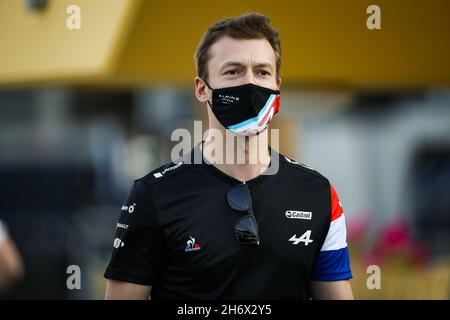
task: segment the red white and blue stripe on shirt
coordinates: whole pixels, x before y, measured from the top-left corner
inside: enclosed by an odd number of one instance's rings
[[[345,215],[337,194],[333,186],[330,183],[331,193],[331,223],[326,237],[319,254],[316,259],[312,270],[311,279],[321,281],[331,281],[346,280],[352,278],[348,248],[346,240],[346,234]]]

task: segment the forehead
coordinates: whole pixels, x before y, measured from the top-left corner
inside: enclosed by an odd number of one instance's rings
[[[275,67],[275,53],[269,42],[265,39],[234,39],[226,36],[221,38],[211,46],[210,50],[209,71],[218,70],[222,66],[229,61],[238,62],[245,65],[250,64],[269,64]]]

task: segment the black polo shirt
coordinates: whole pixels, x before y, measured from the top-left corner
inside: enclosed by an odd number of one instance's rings
[[[310,299],[310,280],[334,281],[352,278],[346,241],[344,213],[333,187],[327,179],[316,171],[271,150],[271,166],[278,163],[276,174],[259,176],[246,182],[252,195],[253,210],[259,227],[260,244],[246,245],[237,241],[234,230],[236,221],[245,214],[231,209],[226,200],[227,190],[241,182],[202,161],[195,163],[200,150],[198,146],[183,158],[165,165],[135,181],[131,191],[121,210],[115,236],[113,253],[105,274],[106,278],[152,286],[151,299]]]

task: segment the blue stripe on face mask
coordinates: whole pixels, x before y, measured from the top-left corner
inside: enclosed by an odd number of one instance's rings
[[[231,130],[237,130],[242,127],[250,124],[254,122],[258,123],[261,117],[262,119],[261,115],[264,115],[270,107],[276,97],[276,95],[272,94],[267,101],[265,105],[258,114],[258,115],[250,119],[249,119],[237,124],[229,126],[228,129]]]

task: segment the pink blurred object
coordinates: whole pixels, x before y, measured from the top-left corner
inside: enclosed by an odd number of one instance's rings
[[[349,243],[353,244],[357,244],[364,240],[365,236],[367,235],[369,223],[369,219],[368,219],[367,215],[361,214],[349,220],[349,222],[347,228],[347,238]]]
[[[379,262],[396,259],[402,260],[408,264],[425,264],[428,260],[428,251],[424,245],[417,242],[412,238],[411,231],[409,226],[403,218],[399,218],[387,223],[383,228],[383,232],[377,241],[373,251],[365,258],[369,260]]]
[[[399,218],[388,223],[383,229],[383,233],[379,245],[386,249],[393,249],[410,245],[411,239],[411,234],[408,225],[403,219]]]

